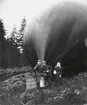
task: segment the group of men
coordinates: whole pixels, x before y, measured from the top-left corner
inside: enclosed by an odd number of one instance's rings
[[[46,61],[44,61],[38,60],[36,65],[35,65],[34,69],[33,69],[35,73],[41,75],[41,77],[43,77],[46,82],[51,83],[56,81],[54,80],[58,80],[56,79],[61,78],[62,72],[62,68],[60,62],[58,62],[56,66],[53,68],[52,67],[52,66],[46,64]],[[43,76],[43,74],[44,74],[44,75]]]

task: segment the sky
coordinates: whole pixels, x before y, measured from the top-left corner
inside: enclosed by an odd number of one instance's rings
[[[56,4],[58,2],[63,1],[65,0],[0,0],[0,18],[2,18],[4,23],[5,29],[7,30],[7,34],[11,33],[11,32],[15,25],[17,28],[18,29],[19,29],[21,22],[24,16],[25,16],[25,17],[27,20],[28,25],[29,23],[33,23],[32,22],[36,17],[40,17],[41,14],[43,14],[43,12],[47,10],[53,6],[53,4]],[[82,0],[83,2],[85,0]],[[79,0],[76,1],[81,1]]]
[[[12,30],[14,26],[18,27],[16,28],[19,29],[21,22],[24,16],[25,16],[25,17],[27,20],[28,24],[32,22],[35,18],[40,16],[43,12],[53,5],[53,3],[54,3],[58,0],[0,0],[0,18],[2,18],[5,26],[6,31],[7,29],[7,34],[9,34]]]

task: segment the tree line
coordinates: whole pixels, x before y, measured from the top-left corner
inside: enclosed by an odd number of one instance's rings
[[[23,39],[26,26],[27,23],[25,18],[25,16],[22,20],[20,27],[20,28],[18,31],[15,26],[14,26],[12,31],[9,36],[6,37],[6,32],[3,21],[4,20],[0,19],[0,68],[3,68],[16,67],[29,65],[27,60],[24,54],[23,45]]]

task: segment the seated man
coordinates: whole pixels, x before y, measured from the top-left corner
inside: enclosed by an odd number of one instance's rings
[[[42,72],[46,74],[44,76],[45,82],[49,83],[48,82],[50,83],[51,82],[50,79],[51,81],[52,71],[52,67],[48,65],[46,65],[46,61],[42,61]]]
[[[35,65],[34,69],[33,69],[35,73],[41,73],[41,71],[42,65],[41,60],[38,60],[36,65]]]

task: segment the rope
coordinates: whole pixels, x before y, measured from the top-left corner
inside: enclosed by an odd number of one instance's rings
[[[70,50],[78,43],[78,40],[76,40],[76,44],[75,42],[70,49],[68,49],[63,53],[55,59],[48,63],[49,64],[53,62],[58,59]]]

